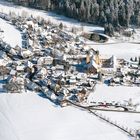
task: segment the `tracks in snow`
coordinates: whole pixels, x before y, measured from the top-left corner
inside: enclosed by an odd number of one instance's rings
[[[116,127],[127,134],[128,135],[132,137],[133,138],[135,138],[135,140],[140,140],[136,134],[136,132],[131,130],[132,129],[128,130],[130,129],[124,127],[119,124],[117,124],[117,123],[112,121],[108,118],[104,117],[106,116],[101,116],[103,115],[97,112],[98,111],[113,111],[115,110],[111,110],[97,109],[91,108],[87,106],[88,107],[80,105],[72,102],[68,100],[64,100],[64,101],[73,106],[89,112],[95,116],[111,125],[115,126]],[[117,111],[116,109],[116,112],[120,112],[131,113],[140,113],[140,112],[126,111]]]

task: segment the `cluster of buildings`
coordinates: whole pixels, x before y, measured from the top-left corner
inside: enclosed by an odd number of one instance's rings
[[[108,85],[113,86],[119,85],[128,86],[140,86],[140,60],[138,60],[134,62],[130,60],[131,61],[119,60],[118,59],[118,64],[114,74],[113,74],[107,79],[106,77],[105,83],[106,81]]]
[[[69,100],[80,103],[85,102],[91,92],[94,92],[96,84],[99,83],[106,82],[110,85],[120,84],[124,83],[125,84],[129,83],[139,85],[139,79],[140,81],[139,73],[140,73],[138,68],[134,68],[131,62],[127,62],[123,60],[119,60],[114,56],[107,58],[100,56],[100,52],[93,49],[87,50],[87,49],[82,38],[70,32],[66,31],[58,26],[53,25],[43,19],[39,19],[32,17],[25,17],[17,16],[13,17],[2,13],[0,13],[0,17],[7,20],[17,28],[21,32],[22,40],[22,46],[17,46],[13,47],[8,44],[2,40],[0,42],[0,74],[3,78],[4,82],[3,88],[9,93],[27,91],[29,90],[38,92],[42,92],[50,99],[61,104],[63,100]],[[130,80],[134,78],[134,81]]]

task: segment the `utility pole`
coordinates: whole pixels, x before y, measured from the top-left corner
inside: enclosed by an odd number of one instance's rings
[[[4,36],[3,35],[4,31],[3,30],[2,31],[0,27],[0,42],[3,41]]]

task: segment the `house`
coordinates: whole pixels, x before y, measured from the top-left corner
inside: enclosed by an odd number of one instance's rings
[[[69,105],[67,101],[68,100],[62,100],[60,103],[61,108],[62,107],[65,107]]]
[[[48,81],[48,89],[52,91],[56,94],[60,89],[60,85],[57,84],[49,80]]]
[[[0,50],[0,59],[5,59],[7,56],[5,52]]]
[[[133,83],[138,86],[140,86],[140,78],[136,78]]]
[[[19,87],[20,85],[20,89],[24,89],[24,83],[25,85],[24,78],[22,77],[17,77],[16,79],[16,83],[17,83]]]
[[[0,65],[6,66],[8,63],[9,59],[6,54],[5,52],[1,51],[0,52]]]
[[[130,64],[130,68],[133,69],[138,69],[140,67],[136,64]]]
[[[107,74],[113,74],[117,71],[118,63],[117,59],[113,54],[113,56],[109,58],[105,58],[105,57],[101,59],[101,69],[102,73]]]
[[[21,47],[17,45],[14,47],[14,48],[16,52],[20,52],[21,51]]]
[[[38,73],[34,76],[41,79],[44,79],[46,77],[47,73],[47,69],[45,68],[41,68],[36,72]]]
[[[26,21],[25,25],[27,25],[28,29],[29,27],[34,28],[35,26],[34,22],[30,20],[31,21]]]
[[[61,88],[57,95],[58,95],[58,100],[61,101],[67,99],[65,98],[69,98],[67,97],[71,95],[70,94],[69,91],[65,88]]]
[[[10,83],[5,84],[7,85],[3,85],[3,88],[7,90],[7,92],[14,93],[19,93],[21,90],[20,84],[19,86],[16,82],[12,82]]]
[[[50,56],[46,56],[48,57],[41,57],[37,60],[37,64],[41,66],[42,65],[51,65],[53,62],[53,58]]]
[[[9,53],[12,47],[8,44],[4,44],[4,51],[8,53]]]
[[[68,55],[64,54],[61,56],[61,60],[66,61],[67,61],[67,56]]]
[[[113,56],[109,58],[105,57],[104,56],[101,60],[102,66],[102,68],[116,68],[117,64],[117,59],[113,54]]]
[[[59,71],[64,71],[64,65],[56,65],[55,68],[57,71],[61,70]]]
[[[62,51],[54,49],[52,52],[54,58],[61,60],[63,60],[63,55],[64,53]]]
[[[96,73],[100,71],[100,66],[97,64],[96,63],[94,59],[93,58],[87,66],[87,69],[88,73],[98,74]]]
[[[36,83],[29,81],[28,80],[26,85],[28,89],[34,91],[38,91],[39,89],[39,87]]]
[[[1,67],[0,65],[0,75],[1,77],[2,75],[4,80],[4,76],[7,75],[8,75],[10,71],[7,67],[2,65]]]
[[[20,54],[24,59],[27,58],[31,57],[33,54],[30,50],[28,50],[24,49],[26,50],[22,50],[21,49]]]
[[[86,81],[87,77],[87,74],[83,73],[77,73],[76,76],[77,81],[78,80],[82,80]]]
[[[84,101],[86,98],[87,100],[88,95],[89,95],[85,89],[81,89],[83,90],[79,91],[78,95],[77,93],[78,100],[80,103]]]
[[[131,85],[132,83],[132,76],[127,74],[123,77],[123,85]]]
[[[83,67],[86,71],[87,72],[91,74],[97,74],[100,70],[100,60],[99,56],[95,54],[94,56],[94,53],[91,57],[89,53],[88,53],[82,58],[81,56],[82,60],[81,58],[81,63],[82,69]]]
[[[33,67],[33,63],[31,61],[27,61],[26,63],[25,61],[25,66],[29,68],[32,68]]]
[[[76,77],[75,76],[71,76],[69,80],[68,81],[69,84],[71,85],[75,85],[77,81],[76,82]]]
[[[48,90],[44,91],[44,93],[46,96],[47,97],[53,101],[56,101],[57,100],[57,96],[50,90],[46,89]]]
[[[13,93],[20,92],[24,87],[24,78],[22,77],[18,77],[11,75],[9,75],[6,81],[6,85],[4,85],[4,88],[9,92]]]
[[[140,137],[140,130],[136,130],[135,132],[136,132],[135,136],[136,134],[136,139],[139,139]]]
[[[16,69],[17,72],[20,73],[24,73],[25,66],[23,65],[19,66],[17,66]]]

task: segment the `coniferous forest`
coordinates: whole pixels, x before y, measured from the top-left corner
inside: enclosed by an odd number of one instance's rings
[[[80,21],[82,21],[99,25],[104,26],[105,28],[106,33],[112,35],[114,30],[118,31],[122,28],[127,27],[131,24],[138,26],[140,26],[140,1],[138,0],[12,0],[13,2],[26,6],[42,9],[52,11],[54,11],[60,14],[77,19]]]

